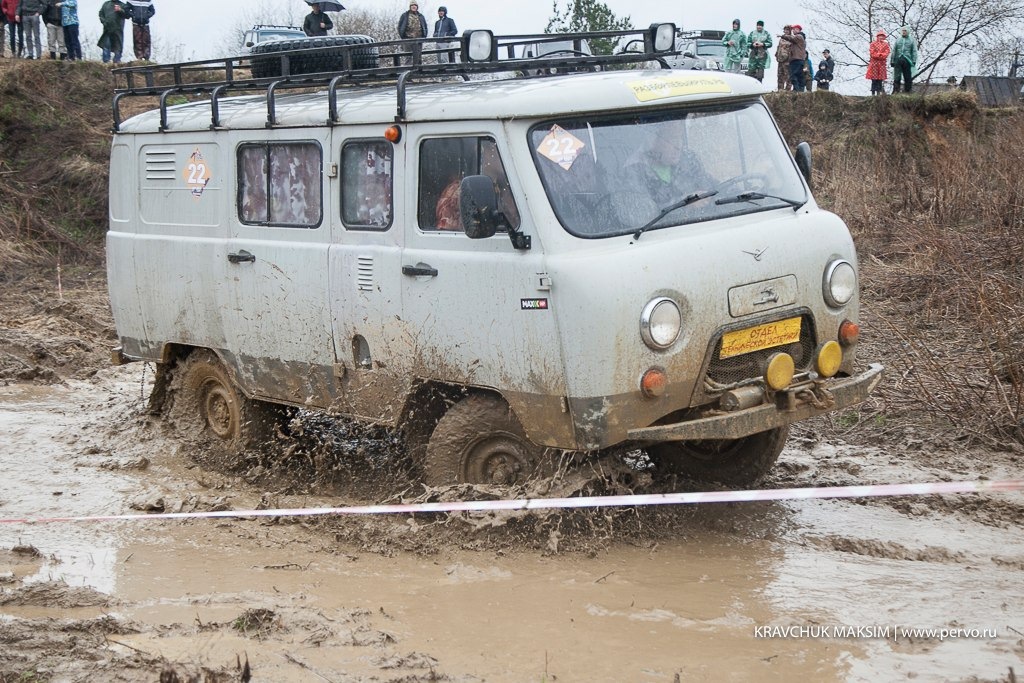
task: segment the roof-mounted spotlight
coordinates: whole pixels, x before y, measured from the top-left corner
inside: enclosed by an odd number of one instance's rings
[[[646,52],[651,53],[669,52],[675,49],[676,26],[672,23],[661,23],[657,24],[651,24],[644,36],[644,46]]]
[[[484,62],[497,60],[497,45],[492,31],[486,30],[468,30],[463,33],[461,46],[462,58],[465,62]]]

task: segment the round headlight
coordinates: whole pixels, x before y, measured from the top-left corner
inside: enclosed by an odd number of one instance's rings
[[[681,328],[681,313],[679,307],[673,300],[666,297],[659,297],[650,301],[643,310],[641,317],[641,335],[645,343],[652,349],[659,350],[667,348],[675,342],[679,335]]]
[[[848,303],[853,297],[857,290],[857,279],[856,272],[851,263],[843,259],[839,259],[829,263],[825,270],[823,284],[823,295],[827,303],[833,307],[841,307]]]

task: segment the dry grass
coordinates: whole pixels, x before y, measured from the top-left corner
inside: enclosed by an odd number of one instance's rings
[[[0,141],[5,153],[0,159],[0,174],[5,190],[0,196],[0,266],[51,262],[59,256],[65,260],[95,260],[102,254],[98,239],[106,228],[106,194],[112,83],[108,68],[89,62],[10,62],[0,64]]]
[[[1024,346],[1019,331],[1024,328],[1024,150],[1019,142],[1024,132],[1024,112],[981,112],[970,94],[953,93],[927,97],[886,97],[855,101],[826,93],[809,97],[775,97],[772,106],[791,143],[808,138],[815,147],[815,194],[820,204],[845,218],[853,231],[861,257],[866,336],[862,359],[880,359],[890,367],[889,379],[875,406],[887,416],[924,414],[953,426],[959,433],[994,443],[1024,439]]]

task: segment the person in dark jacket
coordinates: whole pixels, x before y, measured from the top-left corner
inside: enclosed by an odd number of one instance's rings
[[[814,76],[814,80],[817,85],[818,90],[823,90],[828,91],[830,88],[830,82],[832,78],[831,74],[828,70],[826,61],[822,60],[819,64],[818,68]]]
[[[408,10],[401,15],[398,24],[398,32],[401,39],[419,39],[427,37],[427,24],[424,16],[418,10],[418,2],[411,2]],[[422,60],[422,43],[415,43],[412,47],[412,57],[413,63],[419,64]]]
[[[128,17],[128,12],[122,4],[113,0],[105,0],[99,11],[99,18],[104,30],[96,46],[101,47],[103,63],[108,63],[112,59],[115,64],[120,63],[123,49],[123,35],[125,18]]]
[[[152,0],[128,0],[126,7],[132,21],[133,35],[133,51],[137,60],[150,60],[152,43],[149,22],[155,14],[155,7]]]
[[[42,15],[47,6],[47,0],[19,0],[15,18],[22,23],[26,37],[27,59],[41,59],[42,52],[41,33]]]
[[[67,52],[63,32],[61,10],[56,0],[47,0],[47,5],[42,15],[42,19],[46,28],[47,36],[47,48],[50,59],[57,59],[58,55],[61,60],[67,59]]]
[[[458,36],[458,30],[454,21],[447,14],[447,8],[441,5],[438,9],[438,19],[435,23],[432,37],[437,38],[454,38]],[[453,47],[453,41],[438,42],[439,49],[447,49],[448,51],[439,53],[438,59],[440,63],[456,63],[456,56]]]
[[[320,36],[326,36],[333,27],[333,22],[327,14],[321,11],[321,6],[317,3],[311,4],[311,13],[305,17],[303,25],[303,30],[306,35],[311,37]]]

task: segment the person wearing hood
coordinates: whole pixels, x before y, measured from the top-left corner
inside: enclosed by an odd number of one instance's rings
[[[908,27],[904,26],[900,30],[900,36],[897,40],[891,52],[890,63],[894,70],[893,94],[899,92],[901,81],[904,85],[904,92],[911,93],[912,79],[916,74],[916,68],[918,57],[918,52],[916,42],[910,34]]]
[[[449,17],[445,6],[438,7],[438,19],[435,23],[432,37],[453,39],[458,36],[458,30],[454,21]],[[451,40],[438,43],[438,48],[446,51],[439,52],[438,59],[440,63],[456,63],[456,55],[454,51],[454,42]]]
[[[890,48],[885,31],[880,30],[876,33],[875,40],[869,44],[869,61],[866,74],[866,78],[871,81],[871,95],[884,94],[883,85],[887,77],[887,60],[890,54]]]
[[[747,74],[762,83],[765,71],[770,65],[770,58],[768,50],[773,44],[771,34],[764,30],[764,20],[757,20],[756,29],[749,34],[748,39],[749,50],[750,50]]]
[[[312,11],[305,17],[303,25],[303,30],[306,35],[312,37],[327,36],[329,31],[333,28],[333,23],[329,16],[322,11],[319,3],[314,3],[310,6]]]
[[[724,69],[727,71],[740,72],[743,58],[747,55],[748,50],[747,35],[740,30],[741,23],[738,18],[733,20],[732,25],[732,30],[726,33],[721,43],[726,47],[726,53],[724,61]]]

